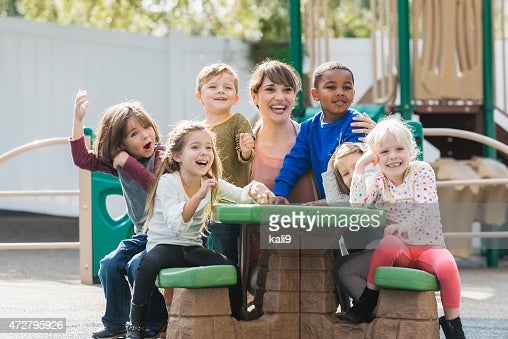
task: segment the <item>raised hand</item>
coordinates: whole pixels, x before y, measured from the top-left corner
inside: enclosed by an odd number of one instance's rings
[[[79,89],[76,95],[74,109],[74,118],[81,121],[83,120],[86,114],[89,103],[86,90]]]
[[[79,89],[76,95],[75,99],[74,110],[74,114],[72,134],[72,139],[77,140],[83,137],[83,120],[86,114],[89,103],[86,90]]]

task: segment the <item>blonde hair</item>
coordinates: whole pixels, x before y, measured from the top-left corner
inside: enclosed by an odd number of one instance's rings
[[[123,102],[107,108],[104,110],[98,126],[97,133],[94,144],[95,152],[97,156],[103,163],[112,167],[114,158],[120,151],[124,149],[122,140],[126,137],[128,120],[133,116],[145,128],[150,127],[154,129],[156,143],[160,143],[160,133],[157,124],[149,114],[145,110],[139,102],[134,101],[132,102]]]
[[[166,148],[166,152],[155,177],[154,183],[148,193],[145,209],[146,219],[147,223],[152,218],[154,210],[154,203],[158,182],[163,174],[177,172],[180,170],[180,163],[174,160],[174,155],[180,154],[183,150],[191,133],[199,131],[206,131],[210,136],[212,140],[212,149],[214,158],[209,171],[206,175],[206,177],[218,180],[222,177],[222,165],[216,148],[215,135],[209,130],[203,122],[197,121],[183,121],[176,125],[168,137]],[[212,204],[215,202],[218,183],[212,190]],[[207,217],[211,211],[211,207],[205,212]]]
[[[346,142],[339,145],[336,149],[333,155],[333,163],[334,171],[337,182],[340,189],[341,193],[349,195],[350,189],[345,183],[343,178],[338,169],[336,165],[338,161],[348,155],[356,153],[363,154],[365,150],[364,144],[357,142]]]
[[[395,116],[389,116],[380,120],[372,130],[367,134],[365,141],[367,148],[375,152],[381,148],[388,134],[394,135],[397,144],[406,147],[410,152],[410,160],[415,160],[420,152],[412,133],[413,128],[401,119]]]
[[[210,65],[203,67],[199,73],[196,79],[196,91],[200,93],[205,82],[211,78],[225,73],[231,74],[234,78],[234,84],[236,92],[238,93],[239,81],[238,75],[236,71],[229,65],[224,63],[215,63]]]

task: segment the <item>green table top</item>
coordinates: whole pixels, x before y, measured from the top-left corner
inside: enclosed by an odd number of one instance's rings
[[[373,220],[377,220],[383,226],[386,222],[386,216],[384,211],[380,210],[364,208],[343,207],[323,206],[313,206],[293,205],[289,204],[279,205],[268,204],[264,205],[254,204],[215,204],[213,208],[213,220],[217,222],[239,224],[267,224],[276,216],[279,218],[283,216],[291,217],[295,215],[316,216],[328,216],[345,217],[350,218],[355,217]]]

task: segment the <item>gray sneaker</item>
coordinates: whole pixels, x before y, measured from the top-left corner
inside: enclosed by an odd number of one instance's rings
[[[92,338],[99,339],[116,339],[125,338],[126,334],[126,330],[124,329],[120,329],[116,331],[113,331],[107,328],[103,327],[102,329],[96,331],[92,334]]]

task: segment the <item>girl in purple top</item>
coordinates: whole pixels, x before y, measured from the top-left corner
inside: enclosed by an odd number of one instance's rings
[[[142,231],[145,217],[144,209],[148,192],[154,179],[154,172],[159,166],[166,147],[159,144],[160,134],[156,123],[138,102],[125,102],[109,107],[104,111],[98,127],[94,150],[89,150],[84,142],[83,123],[89,105],[86,90],[79,90],[75,99],[73,128],[70,140],[71,154],[75,165],[82,169],[107,173],[119,177],[129,217],[134,223],[134,237],[121,241],[116,249],[107,255],[100,261],[99,276],[103,288],[106,301],[106,310],[102,319],[103,327],[92,334],[92,338],[115,338],[126,334],[125,324],[129,317],[131,290],[128,283],[133,283],[136,270],[140,259],[146,252],[147,235]],[[153,285],[150,314],[145,337],[156,337],[165,327],[168,317],[164,299],[157,288]],[[129,282],[124,278],[128,277]]]

